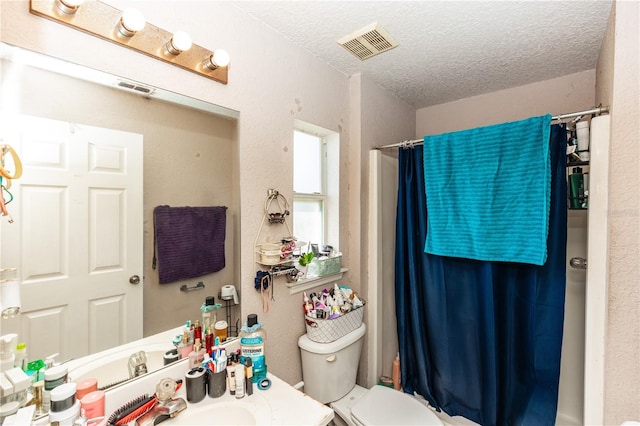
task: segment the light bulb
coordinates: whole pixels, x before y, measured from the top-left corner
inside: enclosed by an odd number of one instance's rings
[[[165,46],[167,50],[170,54],[177,55],[184,51],[186,51],[190,49],[192,45],[192,41],[190,36],[186,32],[182,31],[176,31],[173,35],[171,39],[167,42]]]
[[[136,9],[128,8],[123,11],[119,26],[119,32],[123,35],[127,37],[132,37],[136,32],[140,31],[144,28],[146,23],[144,17],[141,12]]]
[[[219,49],[214,52],[213,57],[213,61],[216,65],[220,67],[224,67],[228,65],[230,62],[230,57],[228,53],[224,50],[223,49]]]
[[[230,62],[230,56],[226,51],[222,49],[217,49],[207,60],[204,66],[209,69],[214,70],[220,67],[226,67]]]
[[[58,9],[64,13],[69,14],[75,14],[78,9],[84,2],[84,0],[58,0],[57,5]]]

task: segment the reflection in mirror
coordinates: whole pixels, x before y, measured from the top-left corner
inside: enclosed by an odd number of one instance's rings
[[[0,215],[0,267],[16,267],[21,281],[22,307],[20,316],[2,320],[2,334],[14,332],[27,344],[28,359],[40,359],[58,353],[57,361],[75,359],[165,331],[188,321],[202,320],[201,306],[210,295],[223,307],[215,311],[217,319],[236,324],[240,306],[219,299],[221,287],[237,284],[239,251],[239,208],[237,136],[235,111],[2,44],[2,73],[0,83],[0,138],[19,152],[24,168],[23,177],[12,182],[13,203],[6,205],[15,223]],[[226,206],[225,267],[219,272],[187,280],[159,285],[158,274],[151,266],[154,250],[153,208],[160,205],[181,206]],[[180,291],[181,286],[193,287],[202,282],[197,291]]]

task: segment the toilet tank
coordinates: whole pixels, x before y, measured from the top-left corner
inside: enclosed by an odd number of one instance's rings
[[[310,340],[306,334],[299,338],[298,343],[301,353],[302,370],[304,386],[304,392],[308,395],[322,403],[327,403],[338,400],[347,394],[356,385],[356,378],[366,327],[363,322],[360,327],[337,340],[329,343],[320,343]]]

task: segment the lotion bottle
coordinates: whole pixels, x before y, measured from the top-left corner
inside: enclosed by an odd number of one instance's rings
[[[239,363],[234,366],[235,372],[235,395],[236,399],[243,398],[245,394],[244,389],[245,374],[244,373],[244,364]]]
[[[399,352],[393,362],[392,369],[392,379],[395,391],[396,390],[400,390],[401,388],[400,371],[400,363]]]

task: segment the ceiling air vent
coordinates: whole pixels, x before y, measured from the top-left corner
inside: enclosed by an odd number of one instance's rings
[[[116,85],[122,88],[129,90],[148,95],[152,94],[155,90],[156,89],[151,88],[131,82],[119,80]]]
[[[393,48],[399,44],[388,32],[377,23],[373,23],[357,31],[338,40],[338,44],[342,45],[345,49],[361,60],[364,60]]]

